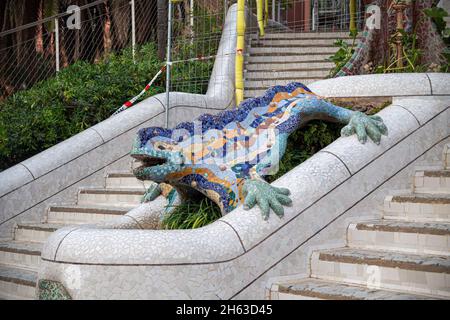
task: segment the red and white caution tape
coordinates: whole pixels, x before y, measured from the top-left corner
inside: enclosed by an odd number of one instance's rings
[[[149,90],[156,79],[165,71],[166,67],[167,66],[163,66],[153,78],[139,94],[133,98],[128,101],[127,101],[117,110],[113,113],[113,116],[127,109],[133,105],[137,100]]]
[[[132,106],[137,100],[149,90],[155,80],[165,71],[166,67],[166,65],[164,65],[158,72],[154,77],[139,94],[130,100],[126,102],[117,110],[113,113],[113,116],[127,109]],[[208,56],[198,56],[194,58],[183,60],[174,61],[170,62],[170,65],[178,63],[188,62],[199,61],[203,61],[213,59],[217,57],[217,55],[212,55]],[[223,56],[228,55],[233,55],[231,54],[226,54]]]

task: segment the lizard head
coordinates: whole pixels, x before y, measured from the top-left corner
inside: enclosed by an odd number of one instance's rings
[[[138,133],[133,145],[130,155],[141,163],[141,165],[133,170],[133,174],[140,180],[151,180],[158,183],[165,182],[167,174],[180,171],[183,168],[184,158],[177,141],[173,140],[164,128],[149,127],[149,128],[141,129]]]

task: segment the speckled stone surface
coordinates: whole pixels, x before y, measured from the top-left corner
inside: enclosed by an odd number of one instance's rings
[[[7,193],[33,180],[34,178],[30,171],[26,167],[22,165],[18,165],[8,169],[10,173],[6,174],[0,175],[0,178],[2,182],[0,185],[0,197],[4,196]]]
[[[321,150],[321,152],[327,152],[337,157],[344,162],[352,174],[356,173],[362,168],[363,168],[376,157],[380,155],[390,148],[395,145],[408,134],[416,130],[419,126],[413,115],[411,115],[406,109],[393,105],[384,109],[377,114],[383,119],[389,131],[389,139],[381,139],[380,147],[376,147],[373,143],[359,144],[358,145],[356,137],[352,136],[340,139]]]
[[[55,212],[79,212],[97,214],[121,215],[126,214],[130,209],[126,207],[115,207],[99,206],[91,205],[87,206],[79,205],[56,205],[50,207],[49,210]]]
[[[345,242],[342,238],[349,223],[346,219],[358,217],[363,213],[372,218],[377,218],[376,204],[380,204],[391,189],[406,189],[408,181],[406,172],[411,173],[414,162],[441,157],[443,145],[448,137],[447,114],[441,111],[432,121],[418,128],[418,122],[411,116],[412,121],[404,122],[400,128],[398,142],[388,147],[384,146],[368,145],[370,149],[381,148],[379,152],[367,153],[367,164],[354,174],[346,168],[354,161],[351,156],[344,162],[335,155],[325,152],[319,153],[275,182],[276,186],[291,187],[294,204],[288,208],[283,219],[272,215],[267,222],[262,220],[258,209],[246,211],[239,208],[210,226],[223,224],[234,237],[228,236],[235,249],[228,251],[229,245],[218,228],[209,234],[210,240],[195,241],[197,230],[166,232],[162,238],[156,231],[142,230],[132,231],[112,230],[110,235],[98,230],[79,229],[69,234],[63,233],[63,229],[57,231],[54,239],[45,245],[53,248],[42,262],[40,274],[42,278],[61,282],[74,298],[97,298],[108,299],[132,297],[137,298],[188,298],[211,299],[236,297],[247,298],[253,297],[261,298],[268,277],[304,270],[312,246],[342,246]],[[390,113],[387,107],[386,118],[394,117],[404,118],[408,111]],[[75,274],[81,278],[76,287],[69,285]],[[348,139],[349,151],[359,143]],[[92,265],[76,264],[76,261],[93,262]],[[109,286],[109,279],[115,279],[114,286]],[[206,245],[207,255],[200,253]],[[185,241],[191,234],[194,239]],[[214,252],[214,246],[220,249]],[[138,260],[143,264],[135,264]]]
[[[450,82],[448,78],[448,72],[447,74],[441,73],[427,73],[428,78],[429,77],[432,87],[432,93],[435,95],[448,95],[450,90]]]
[[[37,273],[35,272],[8,267],[4,266],[0,266],[0,281],[12,282],[18,284],[20,284],[33,287],[36,285],[37,277]]]
[[[62,224],[46,223],[22,223],[18,225],[19,230],[20,229],[25,229],[39,231],[43,231],[52,232],[66,226],[67,225]]]
[[[234,230],[224,223],[215,223],[200,229],[167,231],[161,230],[128,230],[96,229],[88,227],[81,227],[70,232],[67,228],[60,229],[50,236],[44,247],[42,255],[44,259],[68,262],[82,263],[120,265],[148,265],[190,263],[190,264],[229,260],[243,253],[243,248]],[[53,243],[54,239],[61,239],[56,247],[56,252],[52,249],[56,246]],[[182,243],[181,247],[173,244],[174,243]],[[170,262],[166,259],[170,256]]]
[[[356,229],[360,230],[377,231],[395,232],[416,233],[426,234],[441,235],[450,235],[450,223],[440,223],[418,222],[397,221],[387,220],[378,220],[373,222],[364,222],[356,224]]]
[[[405,194],[403,195],[396,195],[392,197],[392,201],[395,202],[402,202],[417,203],[440,204],[450,204],[450,195],[448,194]]]
[[[432,94],[430,82],[426,74],[405,74],[398,73],[394,74],[380,74],[333,78],[311,84],[310,88],[318,94],[322,96],[331,97],[349,97],[356,96],[360,97],[367,96],[397,96],[430,95]],[[442,74],[442,79],[449,79],[450,75],[446,74]]]
[[[260,242],[256,247],[243,254],[238,252],[230,261],[209,264],[175,265],[168,264],[147,266],[143,265],[83,265],[54,263],[46,260],[42,261],[41,275],[45,278],[63,282],[74,298],[92,298],[101,297],[105,299],[125,298],[124,291],[127,297],[146,298],[150,297],[215,299],[234,296],[237,290],[248,285],[248,289],[244,290],[238,297],[260,297],[264,290],[265,275],[260,280],[253,282],[255,278],[280,259],[283,261],[266,274],[287,274],[293,270],[304,270],[302,257],[306,260],[309,255],[306,248],[295,252],[295,247],[320,228],[337,214],[356,201],[372,188],[370,184],[362,188],[356,181],[362,181],[359,176],[355,176],[355,183],[352,178],[340,187],[331,187],[328,196],[307,199],[308,189],[292,190],[299,195],[292,198],[300,201],[287,211],[286,221],[272,216],[268,222],[263,222],[257,210],[231,212],[225,217],[231,217],[236,214],[245,222],[246,216],[254,218],[254,222],[247,224],[254,227],[247,232]],[[377,195],[373,200],[363,200],[363,206],[359,205],[352,209],[353,214],[372,211],[375,203],[382,203],[384,196]],[[67,284],[65,278],[75,270],[81,275],[81,288],[71,289]],[[395,174],[398,169],[389,157],[378,164],[384,169],[383,175]],[[302,168],[303,164],[275,182],[282,186],[291,183],[293,175]],[[331,232],[327,237],[342,237],[348,224],[344,220],[338,224],[343,226]],[[291,217],[297,211],[317,200],[318,202],[293,221]],[[171,249],[159,252],[159,259],[163,258],[166,262],[173,261]],[[341,204],[338,200],[341,188],[343,194],[349,194],[349,190],[359,190]],[[380,168],[372,163],[373,171],[379,174],[373,185],[376,186],[384,180],[379,176]],[[403,182],[399,180],[392,185],[387,185],[386,192],[400,187]],[[343,181],[349,177],[347,169],[341,163],[342,177]],[[442,146],[438,145],[431,157],[440,157]],[[110,278],[116,279],[114,289],[106,284]],[[284,258],[282,256],[293,249],[296,254]],[[390,151],[393,157],[397,153],[395,148]],[[324,159],[334,159],[330,153]],[[242,238],[242,231],[236,229],[238,235]],[[88,288],[94,286],[98,289],[94,292]],[[413,149],[411,156],[421,149]],[[359,175],[365,173],[369,168],[365,168]],[[85,243],[96,243],[91,240]],[[66,251],[63,245],[61,251]],[[186,278],[191,280],[186,284]],[[407,171],[412,172],[408,166]],[[389,168],[384,164],[389,163]],[[303,185],[299,180],[298,185]],[[371,173],[366,177],[372,177]],[[250,245],[256,242],[250,241]],[[272,234],[273,230],[278,230]]]
[[[424,171],[424,176],[427,177],[444,177],[449,178],[450,176],[450,170],[437,170],[433,171]]]
[[[409,97],[394,97],[392,103],[394,105],[403,108],[407,111],[422,125],[428,121],[432,118],[437,114],[450,106],[449,97],[447,96],[411,96]]]
[[[282,293],[286,293],[319,299],[350,300],[432,300],[434,299],[424,296],[390,291],[371,289],[366,287],[349,285],[340,283],[323,281],[314,279],[306,279],[297,283],[288,285],[280,285],[278,292]]]
[[[399,268],[406,269],[450,274],[450,258],[436,255],[421,255],[407,254],[399,252],[390,252],[348,248],[341,249],[337,249],[321,251],[318,258],[323,261],[329,261],[360,264],[367,264],[393,268]]]
[[[32,255],[40,255],[42,250],[42,246],[44,246],[40,243],[22,242],[12,241],[8,241],[10,242],[0,242],[0,251],[12,252],[17,253],[22,253]]]

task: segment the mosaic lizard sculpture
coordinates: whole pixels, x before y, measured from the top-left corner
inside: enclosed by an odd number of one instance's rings
[[[346,125],[340,133],[345,137],[356,133],[360,143],[365,143],[368,137],[376,143],[380,143],[381,136],[387,134],[387,129],[380,117],[367,115],[336,106],[312,93],[307,87],[300,83],[293,83],[286,86],[276,86],[268,90],[263,97],[245,100],[237,109],[224,111],[216,115],[204,114],[194,121],[182,123],[172,129],[152,127],[139,130],[131,155],[143,164],[134,170],[135,177],[142,180],[151,180],[157,183],[150,187],[144,197],[144,201],[152,201],[162,193],[169,199],[169,205],[164,214],[168,214],[174,209],[174,204],[201,193],[215,202],[225,215],[241,204],[248,210],[258,204],[265,220],[269,217],[270,207],[280,218],[284,213],[283,205],[290,205],[289,190],[285,188],[277,188],[264,181],[263,177],[271,173],[278,164],[285,151],[288,137],[291,133],[309,121],[318,119],[341,123]]]

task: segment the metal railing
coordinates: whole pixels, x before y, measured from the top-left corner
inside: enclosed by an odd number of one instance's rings
[[[264,37],[266,28],[270,26],[271,32],[301,32],[344,31],[355,32],[362,28],[364,17],[362,13],[363,5],[362,0],[352,0],[348,1],[338,0],[329,1],[323,0],[238,0],[238,40],[236,48],[236,71],[235,75],[236,103],[239,104],[244,98],[244,75],[245,37],[245,33],[252,33],[253,30],[246,30],[245,13],[245,7],[247,6],[251,13],[257,17],[258,31],[259,37]]]
[[[317,32],[328,31],[349,31],[352,24],[358,29],[363,29],[364,11],[364,1],[360,0],[263,0],[246,0],[246,5],[249,7],[253,14],[258,15],[258,1],[265,3],[260,5],[262,18],[265,27],[268,25],[267,21],[270,20],[269,27],[274,22],[278,24],[289,28],[294,31],[308,32],[313,31]]]

